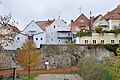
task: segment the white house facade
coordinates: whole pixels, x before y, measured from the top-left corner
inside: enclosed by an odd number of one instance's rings
[[[94,31],[97,27],[101,26],[103,29],[104,30],[109,30],[109,26],[108,22],[104,19],[102,15],[100,15],[102,14],[98,15],[95,19],[93,23],[93,29]]]
[[[58,19],[54,21],[51,25],[46,28],[46,44],[64,44],[72,40],[72,35],[71,28],[68,26],[67,25],[65,21],[60,19]]]
[[[22,43],[25,43],[26,40],[33,40],[35,43],[37,48],[40,48],[41,44],[45,44],[46,42],[46,32],[40,28],[41,27],[37,25],[35,21],[31,21],[30,24],[27,25],[24,30],[17,34],[15,38],[14,37],[14,41],[13,45],[4,47],[4,49],[16,50],[18,48],[22,48],[20,47],[24,44]]]

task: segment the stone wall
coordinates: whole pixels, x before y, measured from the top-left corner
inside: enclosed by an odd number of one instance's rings
[[[78,65],[77,64],[80,58],[85,57],[91,55],[96,55],[96,58],[99,60],[103,60],[101,59],[105,56],[109,56],[110,52],[104,49],[104,47],[98,46],[94,46],[90,45],[92,46],[87,45],[89,46],[85,45],[72,45],[66,44],[68,45],[43,45],[41,51],[41,58],[42,60],[40,61],[44,62],[42,64],[43,66],[45,62],[49,62],[49,68],[57,68],[66,67]]]
[[[80,58],[85,57],[91,55],[96,55],[96,57],[99,61],[100,59],[101,61],[102,57],[107,56],[109,56],[110,52],[104,49],[103,47],[97,46],[87,45],[89,46],[85,45],[73,45],[75,44],[71,45],[67,44],[68,45],[43,45],[41,49],[40,48],[41,56],[41,63],[39,67],[35,69],[46,69],[46,67],[45,62],[49,62],[49,63],[48,67],[51,68],[61,68],[73,66],[77,65],[78,62]],[[12,68],[16,67],[18,69],[23,69],[18,65],[17,60],[17,52],[15,51],[4,51],[3,55],[2,53],[1,55],[0,53],[2,61],[1,62],[3,68]]]

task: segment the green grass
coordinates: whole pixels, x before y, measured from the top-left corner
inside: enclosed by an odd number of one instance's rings
[[[26,75],[21,75],[27,78],[22,80],[35,80],[33,79],[39,75],[40,74],[32,74],[30,75],[30,79],[28,78],[28,74],[24,74]]]
[[[80,70],[74,70],[76,71],[71,71],[70,74],[80,74]]]
[[[110,75],[109,71],[105,70],[103,71],[103,75],[105,79],[106,80],[113,80],[111,74]]]

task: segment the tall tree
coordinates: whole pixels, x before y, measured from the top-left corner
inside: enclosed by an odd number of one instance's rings
[[[37,68],[40,63],[40,51],[34,48],[36,47],[34,42],[32,41],[26,41],[23,45],[19,51],[18,56],[18,64],[22,66],[24,68],[28,69],[28,75],[30,79],[30,75],[31,71],[30,73],[32,67],[33,68]]]

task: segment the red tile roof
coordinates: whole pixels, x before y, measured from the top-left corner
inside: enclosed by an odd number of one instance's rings
[[[49,20],[48,18],[48,21],[37,21],[36,23],[44,30],[46,30],[46,26],[47,27],[52,24],[55,20]]]
[[[8,24],[10,27],[11,29],[12,27],[13,31],[19,33],[20,31],[18,28],[12,25]]]
[[[117,8],[116,8],[113,10],[107,13],[104,17],[106,19],[120,19],[120,5],[118,5]]]
[[[7,24],[4,28],[9,28],[10,28],[15,32],[19,33],[20,31],[18,28],[10,24]],[[1,25],[0,24],[0,28],[3,28]]]

